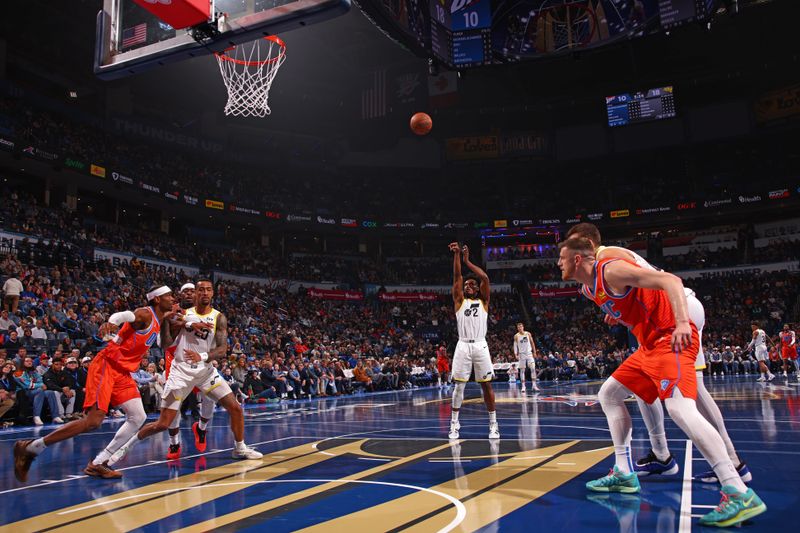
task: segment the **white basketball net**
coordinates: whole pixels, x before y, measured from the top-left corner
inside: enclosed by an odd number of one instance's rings
[[[232,47],[222,52],[215,53],[222,76],[228,92],[228,99],[224,111],[228,116],[263,117],[271,113],[268,103],[269,89],[280,67],[286,59],[286,44],[277,36],[269,36],[246,44]]]

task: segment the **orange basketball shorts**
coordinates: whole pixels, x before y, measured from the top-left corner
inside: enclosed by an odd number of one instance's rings
[[[657,399],[665,399],[673,396],[676,387],[685,398],[697,399],[697,383],[695,371],[695,362],[699,348],[698,332],[693,327],[691,344],[679,353],[674,352],[671,346],[671,333],[662,337],[649,349],[641,347],[623,362],[622,365],[611,375],[645,402],[651,403]]]
[[[118,369],[114,366],[104,357],[98,356],[92,362],[89,368],[86,384],[86,394],[83,408],[87,409],[95,405],[102,411],[108,412],[110,406],[118,406],[131,399],[140,398],[140,394],[137,386],[130,373]]]

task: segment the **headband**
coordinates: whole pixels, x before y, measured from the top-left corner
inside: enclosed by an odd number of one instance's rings
[[[182,292],[189,289],[195,289],[195,285],[193,283],[189,282],[187,283],[186,283],[180,288],[180,292]]]
[[[172,292],[170,288],[166,286],[162,286],[157,288],[146,294],[147,301],[149,301],[156,297],[164,295]]]

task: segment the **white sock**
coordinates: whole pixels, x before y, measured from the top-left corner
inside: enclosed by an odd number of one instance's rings
[[[723,417],[718,406],[713,399],[703,383],[702,372],[697,372],[697,397],[696,404],[701,415],[705,418],[716,428],[724,442],[727,452],[734,466],[741,464],[741,461],[729,436],[725,425]]]
[[[670,455],[666,438],[664,426],[664,417],[663,408],[660,400],[656,400],[651,404],[646,403],[637,396],[636,400],[648,431],[651,447],[655,456],[661,461],[665,461]]]
[[[137,434],[134,434],[131,438],[112,454],[108,461],[108,465],[112,466],[118,462],[125,457],[130,450],[140,441]]]
[[[494,424],[497,423],[496,415],[496,411],[491,411],[487,413],[489,414],[489,420],[490,424]]]
[[[109,449],[104,449],[98,454],[92,462],[95,465],[100,465],[109,460],[112,454],[107,450]]]
[[[180,433],[176,433],[175,435],[170,434],[169,437],[169,441],[171,445],[180,445],[181,441]]]
[[[684,397],[676,387],[673,397],[665,400],[670,416],[675,422],[689,437],[715,472],[722,485],[731,485],[739,492],[746,492],[747,488],[729,458],[722,439],[717,431],[700,413],[697,408],[694,400]]]
[[[26,451],[35,455],[38,455],[44,451],[47,446],[46,445],[43,438],[37,438],[26,447]]]
[[[247,448],[244,441],[235,441],[235,447],[236,451],[242,451],[246,449]]]
[[[603,385],[597,395],[607,419],[615,451],[615,463],[619,471],[624,474],[629,474],[634,470],[630,456],[630,445],[632,433],[632,422],[628,411],[623,401],[630,395],[630,391],[612,376]]]
[[[459,410],[452,410],[451,413],[451,421],[453,422],[457,422],[459,419]]]
[[[201,419],[198,423],[198,428],[203,431],[204,431],[208,428],[207,427],[208,422],[203,420],[202,417]]]

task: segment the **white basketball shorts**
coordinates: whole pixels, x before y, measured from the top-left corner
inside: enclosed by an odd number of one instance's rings
[[[474,368],[476,382],[490,382],[494,377],[494,372],[487,342],[483,340],[472,342],[459,341],[456,346],[454,354],[452,369],[452,378],[456,381],[467,382]]]
[[[162,394],[161,408],[179,410],[181,403],[192,391],[196,387],[205,395],[217,402],[232,392],[228,383],[222,378],[214,367],[210,366],[206,367],[203,372],[191,373],[181,371],[180,366],[173,363]]]

